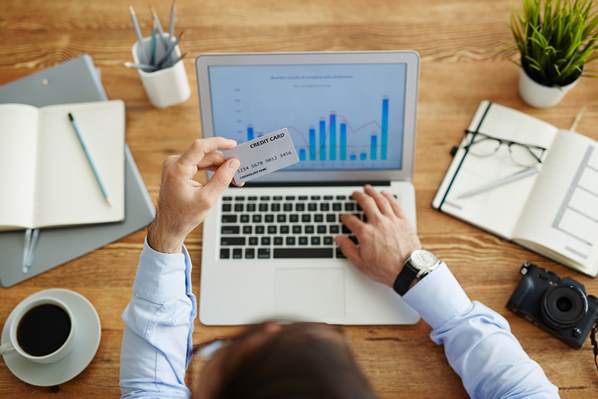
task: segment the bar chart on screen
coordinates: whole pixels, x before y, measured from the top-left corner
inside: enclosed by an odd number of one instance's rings
[[[214,131],[243,143],[280,128],[288,128],[301,161],[288,169],[296,170],[329,170],[396,169],[402,166],[405,65],[387,64],[370,64],[332,65],[286,65],[241,67],[237,66],[216,67],[210,70],[212,93]]]
[[[341,117],[332,111],[325,117],[321,118],[304,132],[294,126],[286,126],[295,138],[295,143],[301,161],[367,161],[388,160],[388,138],[389,100],[386,96],[381,101],[380,121],[373,120],[360,127],[352,127],[345,117]],[[264,133],[256,131],[253,125],[249,123],[245,130],[245,137],[238,137],[239,141],[248,141],[260,137]]]

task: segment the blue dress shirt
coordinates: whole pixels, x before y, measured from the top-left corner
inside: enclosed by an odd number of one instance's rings
[[[508,323],[503,317],[480,303],[471,301],[447,267],[443,264],[409,290],[403,299],[432,327],[431,339],[444,347],[449,364],[460,376],[469,395],[474,398],[558,398],[558,390],[547,378],[537,363],[530,359],[510,331]],[[191,359],[193,321],[196,315],[196,301],[191,289],[191,261],[186,250],[179,254],[164,254],[153,250],[146,242],[142,251],[133,290],[133,298],[122,315],[126,325],[121,352],[120,385],[122,398],[188,398],[191,394],[184,381],[185,371]]]

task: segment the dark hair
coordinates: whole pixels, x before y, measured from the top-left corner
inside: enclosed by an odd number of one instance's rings
[[[309,328],[286,328],[262,345],[246,354],[231,366],[222,370],[221,381],[212,398],[214,399],[372,399],[376,397],[366,378],[357,365],[348,347],[342,342],[311,333]]]

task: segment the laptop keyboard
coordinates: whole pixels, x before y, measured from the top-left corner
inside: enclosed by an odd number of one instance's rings
[[[224,196],[221,204],[220,259],[266,259],[289,258],[345,258],[335,243],[334,237],[339,234],[346,234],[357,244],[357,240],[340,221],[340,214],[351,213],[363,221],[365,217],[361,208],[351,197],[346,195],[258,196]]]

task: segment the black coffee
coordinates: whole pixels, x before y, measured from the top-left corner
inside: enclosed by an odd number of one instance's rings
[[[42,304],[31,309],[22,317],[17,329],[17,338],[19,346],[28,354],[34,356],[44,356],[52,353],[59,349],[66,341],[71,331],[71,321],[69,316],[63,308],[53,304]]]

